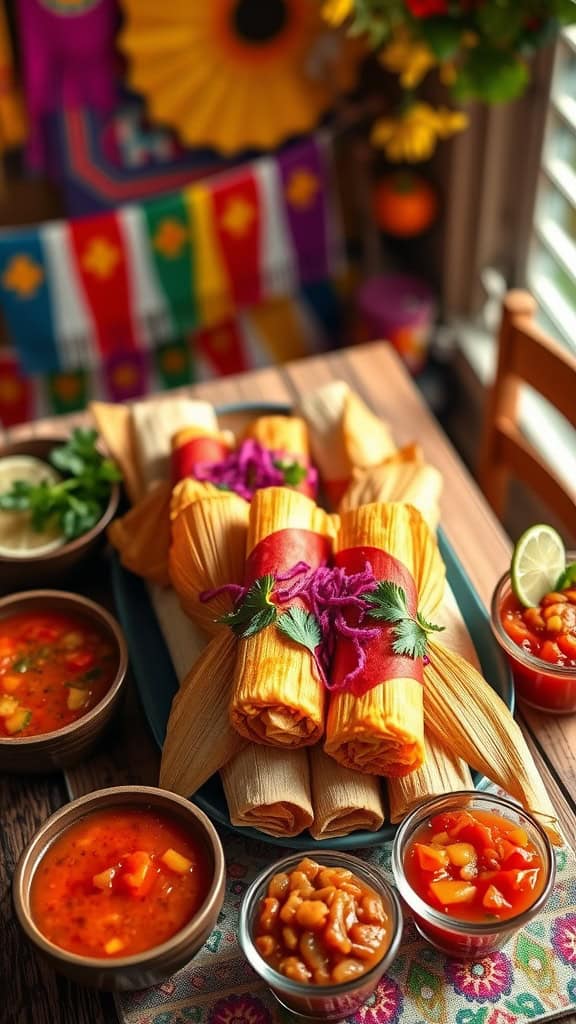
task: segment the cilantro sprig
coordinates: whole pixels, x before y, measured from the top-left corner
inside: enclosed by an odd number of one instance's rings
[[[280,458],[274,460],[273,464],[283,475],[286,486],[296,487],[306,478],[308,471],[305,466],[298,462]]]
[[[230,627],[237,637],[244,639],[253,636],[276,620],[277,616],[277,608],[270,600],[275,581],[273,574],[267,574],[254,581],[241,601],[234,610],[220,617],[218,621]]]
[[[363,594],[363,599],[370,608],[369,614],[372,619],[393,624],[394,639],[392,645],[394,653],[414,658],[421,658],[425,656],[429,633],[443,631],[444,627],[427,621],[418,611],[415,617],[409,612],[405,589],[393,581],[381,581],[373,591]]]
[[[51,451],[48,458],[50,463],[64,475],[64,479],[54,484],[44,480],[37,484],[29,481],[16,480],[7,492],[0,494],[0,511],[29,511],[33,529],[41,533],[52,523],[56,524],[66,540],[71,540],[87,532],[100,520],[109,499],[112,484],[121,480],[121,475],[115,463],[101,454],[96,445],[97,435],[95,430],[77,428],[73,432],[69,441]]]

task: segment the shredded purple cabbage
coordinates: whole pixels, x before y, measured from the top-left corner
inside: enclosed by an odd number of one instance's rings
[[[285,486],[287,482],[286,467],[294,466],[299,461],[290,454],[269,450],[253,439],[246,439],[222,460],[217,462],[199,462],[194,464],[193,472],[196,479],[212,483],[223,489],[233,491],[247,500],[251,500],[256,490],[271,486]],[[307,471],[305,479],[313,489],[317,484],[317,470],[311,466],[306,467]]]
[[[323,566],[313,569],[306,562],[299,562],[288,571],[278,574],[271,597],[275,604],[282,607],[298,602],[314,615],[319,625],[322,639],[314,652],[314,659],[324,685],[329,689],[345,690],[362,673],[366,665],[366,642],[380,635],[380,628],[369,624],[370,607],[363,599],[365,594],[375,589],[377,582],[370,563],[366,562],[364,571],[349,575],[344,568]],[[356,666],[334,687],[329,681],[328,676],[337,643],[340,637],[352,640],[357,660]],[[241,587],[235,584],[228,584],[213,590],[203,592],[200,596],[200,601],[207,602],[222,593],[228,593],[238,608],[248,593],[249,587]],[[356,625],[351,625],[346,620],[346,612],[355,611]]]

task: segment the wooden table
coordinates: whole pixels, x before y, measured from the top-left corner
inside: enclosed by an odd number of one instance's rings
[[[509,565],[510,543],[474,482],[422,400],[413,383],[389,346],[373,344],[199,385],[188,390],[190,394],[221,404],[239,401],[292,402],[303,392],[332,379],[345,379],[379,415],[388,420],[399,445],[418,439],[428,460],[443,472],[442,526],[484,603],[488,605],[496,581]],[[77,987],[53,975],[29,949],[18,930],[11,908],[10,882],[15,863],[34,830],[69,797],[64,778],[58,775],[48,778],[0,778],[0,1020],[12,1024],[95,1024],[117,1020],[112,998]],[[105,748],[84,764],[68,773],[68,788],[72,797],[109,785],[138,782],[156,784],[159,758],[131,687],[123,714]],[[576,716],[554,717],[523,710],[518,718],[554,801],[565,833],[576,848]],[[52,434],[88,420],[87,414],[21,426],[8,432],[11,438]],[[80,589],[111,606],[106,562],[103,558]],[[574,1011],[563,1018],[576,1024]]]

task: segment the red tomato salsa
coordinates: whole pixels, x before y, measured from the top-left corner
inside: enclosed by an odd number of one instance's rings
[[[546,884],[546,873],[541,856],[522,827],[493,812],[478,810],[440,813],[418,829],[405,854],[404,868],[407,879],[414,891],[432,908],[450,917],[472,923],[507,920],[527,910],[537,899]]]
[[[537,707],[546,710],[565,712],[576,710],[576,589],[568,589],[560,592],[550,592],[543,597],[538,606],[529,608],[522,606],[511,592],[505,596],[500,607],[500,617],[503,628],[508,636],[520,650],[518,660],[510,654],[518,696]],[[522,652],[539,659],[544,663],[541,670],[527,664],[521,657]],[[556,671],[559,667],[563,670],[560,674]],[[546,671],[546,663],[551,667]]]
[[[203,902],[211,881],[210,861],[207,851],[176,819],[151,809],[116,808],[94,812],[74,824],[59,837],[43,857],[34,875],[31,888],[31,911],[34,922],[45,937],[56,945],[78,955],[102,958],[130,956],[152,948],[166,941],[190,921]]]
[[[75,614],[47,611],[18,612],[0,620],[0,737],[29,736],[48,733],[74,722],[97,704],[108,691],[117,672],[117,652],[108,635],[91,620]]]

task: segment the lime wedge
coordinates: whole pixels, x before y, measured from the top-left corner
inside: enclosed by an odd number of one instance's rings
[[[0,510],[0,556],[28,558],[47,554],[63,545],[66,541],[59,529],[54,525],[41,532],[33,529],[29,512],[25,511]],[[51,465],[33,456],[21,455],[0,457],[0,493],[9,491],[14,482],[20,480],[36,484],[44,480],[51,485],[59,482],[62,478]]]
[[[555,590],[560,591],[576,585],[576,563],[570,563],[565,568],[558,579],[554,588]]]
[[[545,524],[537,524],[525,531],[516,543],[513,554],[511,568],[511,580],[513,592],[519,601],[526,607],[536,606],[545,594],[555,589],[557,580],[566,567],[566,555],[563,541],[557,531]]]

